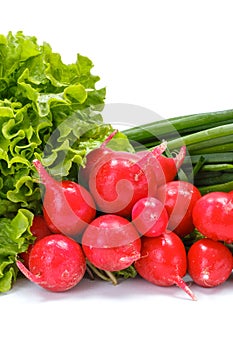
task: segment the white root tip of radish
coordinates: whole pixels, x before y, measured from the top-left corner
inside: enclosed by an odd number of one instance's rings
[[[176,155],[175,160],[176,167],[178,170],[181,166],[183,162],[186,155],[186,146],[182,146],[180,149],[179,153]]]
[[[107,146],[108,142],[110,142],[112,139],[119,131],[118,129],[115,129],[103,142],[100,147],[103,148],[105,148]]]
[[[34,159],[32,162],[32,163],[35,167],[37,170],[39,170],[37,169],[41,166],[41,162],[37,159]]]
[[[20,270],[22,274],[32,282],[39,284],[40,280],[40,278],[32,274],[30,270],[28,270],[25,266],[20,260],[16,260],[16,264],[19,270]]]
[[[193,301],[197,301],[198,300],[196,296],[186,283],[184,281],[181,277],[177,276],[177,277],[174,281],[175,284],[190,296]]]

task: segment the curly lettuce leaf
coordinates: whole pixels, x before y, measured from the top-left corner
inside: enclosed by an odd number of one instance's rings
[[[0,218],[0,292],[6,292],[12,287],[12,283],[16,280],[18,271],[15,264],[16,258],[18,254],[27,250],[29,244],[33,243],[34,239],[32,234],[30,230],[31,224],[32,226],[33,215],[31,211],[24,209],[19,209],[16,215],[12,219],[8,218]]]
[[[0,35],[0,216],[11,217],[16,213],[19,207],[30,209],[35,213],[41,211],[41,198],[35,171],[31,165],[35,157],[42,159],[45,165],[49,165],[52,174],[69,177],[70,170],[82,165],[87,151],[97,146],[112,130],[111,125],[104,123],[100,112],[103,108],[106,93],[105,88],[96,89],[95,84],[100,78],[90,72],[94,65],[89,58],[78,54],[75,62],[71,64],[63,64],[60,54],[54,53],[48,43],[38,44],[36,37],[25,36],[20,30],[14,35],[10,31],[7,36]],[[9,206],[9,211],[2,209],[7,202],[14,204]]]
[[[101,113],[103,109],[106,92],[105,88],[96,89],[95,84],[99,81],[100,77],[92,74],[93,62],[88,58],[79,54],[74,64],[64,64],[59,54],[53,52],[49,44],[38,45],[36,37],[27,37],[21,32],[17,32],[15,37],[10,31],[6,37],[0,35],[0,76],[0,169],[3,186],[0,182],[0,208],[2,200],[8,200],[14,203],[20,203],[21,207],[30,208],[36,212],[40,206],[37,181],[31,161],[36,157],[42,160],[43,164],[48,167],[52,176],[69,177],[70,173],[78,173],[79,166],[85,166],[85,156],[92,149],[98,147],[113,130],[111,125],[104,123]],[[130,150],[131,146],[123,134],[119,133],[112,143],[113,147],[123,150]]]

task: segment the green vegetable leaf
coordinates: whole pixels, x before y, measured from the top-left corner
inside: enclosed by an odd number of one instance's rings
[[[30,230],[31,224],[32,226],[33,215],[31,211],[24,209],[19,209],[16,215],[12,219],[8,218],[0,218],[0,292],[7,292],[11,287],[17,276],[17,271],[15,263],[16,258],[18,254],[27,250],[29,244],[33,243],[34,239],[32,234]]]
[[[135,278],[137,276],[137,272],[134,267],[133,265],[132,265],[127,268],[122,270],[116,271],[113,272],[114,276],[118,279],[121,278],[126,279],[131,278]]]
[[[21,207],[29,209],[36,213],[41,211],[41,198],[36,174],[31,162],[36,157],[42,160],[45,165],[49,166],[51,173],[55,176],[69,177],[70,170],[76,168],[76,173],[79,166],[83,164],[85,156],[90,149],[97,147],[112,130],[111,125],[104,124],[101,112],[104,106],[106,88],[96,89],[95,84],[100,78],[90,73],[94,63],[88,58],[78,54],[74,63],[64,64],[59,53],[53,52],[51,47],[48,43],[38,44],[36,37],[25,36],[21,30],[14,35],[10,31],[7,36],[0,35],[0,217],[12,217]],[[2,205],[7,202],[15,204],[9,206],[9,211]]]

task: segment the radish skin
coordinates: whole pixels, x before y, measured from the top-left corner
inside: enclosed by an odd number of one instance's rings
[[[99,162],[97,162],[91,171],[89,181],[89,188],[98,209],[101,211],[106,213],[119,215],[125,217],[129,217],[133,206],[139,199],[148,196],[155,196],[157,188],[155,176],[151,162],[152,159],[162,153],[166,148],[166,141],[153,150],[153,152],[148,152],[144,157],[140,157],[136,154],[125,152],[111,152],[101,157]]]
[[[184,277],[187,272],[187,257],[185,247],[180,237],[179,237],[173,232],[167,232],[157,237],[142,237],[141,242],[141,258],[137,260],[134,264],[136,270],[140,276],[149,282],[159,286],[170,286],[175,284],[191,297],[193,301],[197,300],[196,297],[182,278]]]
[[[86,159],[86,163],[84,167],[80,167],[78,177],[78,182],[83,186],[88,189],[89,187],[89,180],[90,174],[92,169],[102,156],[111,152],[114,152],[109,148],[107,148],[107,144],[111,141],[113,137],[117,134],[118,130],[116,129],[108,136],[98,148],[94,149],[87,154]]]
[[[78,284],[84,276],[86,269],[86,262],[84,254],[80,245],[73,239],[61,234],[52,234],[41,239],[34,244],[29,254],[29,270],[18,258],[16,262],[17,266],[22,273],[31,281],[45,289],[54,292],[63,292],[72,288]]]
[[[35,159],[33,163],[39,174],[45,187],[45,193],[43,199],[43,214],[49,228],[53,233],[59,233],[71,236],[75,236],[81,233],[85,228],[94,218],[96,214],[96,209],[94,201],[89,191],[77,183],[72,181],[66,180],[60,182],[51,177],[49,173],[44,168],[39,160]]]

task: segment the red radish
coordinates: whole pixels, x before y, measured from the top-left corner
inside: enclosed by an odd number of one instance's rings
[[[66,180],[59,182],[52,178],[44,168],[39,160],[34,160],[33,163],[37,170],[42,180],[42,182],[45,187],[45,193],[43,199],[43,209],[44,217],[50,230],[54,233],[62,233],[70,236],[74,236],[82,232],[85,228],[94,218],[96,214],[96,210],[94,201],[90,193],[82,186],[72,181]]]
[[[210,193],[203,195],[197,202],[194,207],[193,212],[193,221],[196,228],[205,236],[212,239],[224,241],[228,243],[233,243],[233,192],[226,193],[224,192],[210,192]]]
[[[158,236],[165,232],[167,228],[168,222],[168,215],[166,210],[162,203],[158,199],[154,197],[147,197],[139,200],[135,203],[132,209],[132,221],[136,228],[141,234],[149,237],[153,237]]]
[[[139,275],[146,280],[158,286],[169,286],[176,285],[186,292],[193,300],[197,300],[194,294],[187,285],[182,278],[184,277],[187,271],[187,257],[185,247],[181,239],[173,232],[167,232],[157,237],[142,237],[141,240],[142,247],[141,248],[141,258],[134,263],[135,268]]]
[[[141,198],[148,196],[154,196],[156,192],[157,186],[153,170],[150,164],[151,158],[160,154],[166,149],[166,143],[163,143],[151,152],[148,152],[146,156],[142,158],[134,154],[126,152],[118,152],[114,151],[103,156],[97,164],[93,168],[90,174],[89,185],[90,192],[91,192],[98,208],[102,212],[115,214],[127,217],[130,216],[133,205]]]
[[[33,245],[35,244],[35,242],[42,238],[51,234],[53,233],[50,231],[44,218],[42,215],[35,215],[33,219],[32,226],[31,224],[30,230],[33,235],[35,238],[34,243],[29,246],[27,251],[22,253],[20,253],[20,258],[22,258],[26,267],[29,267],[29,255]]]
[[[195,283],[201,286],[206,287],[214,287],[219,285],[226,281],[230,277],[233,267],[233,263],[232,254],[228,248],[222,243],[208,238],[204,238],[195,242],[190,248],[188,252],[188,270],[189,274]]]
[[[78,284],[84,276],[86,269],[86,261],[81,246],[71,238],[60,234],[52,234],[41,239],[35,243],[31,250],[29,258],[29,269],[26,268],[21,261],[17,260],[17,265],[19,269],[29,280],[50,291],[57,292],[61,292],[69,290]]]
[[[182,146],[180,149],[179,153],[177,153],[175,157],[167,157],[162,154],[156,157],[152,158],[151,162],[153,162],[154,170],[156,178],[157,185],[160,186],[163,184],[171,181],[174,180],[178,172],[184,161],[186,154],[186,146]],[[140,156],[145,156],[146,153],[147,155],[148,150],[144,150],[146,151],[141,151],[136,154]]]
[[[102,156],[113,151],[109,148],[107,148],[107,145],[112,139],[118,131],[119,130],[114,130],[105,140],[101,145],[101,146],[89,152],[86,157],[86,163],[85,167],[81,167],[79,170],[78,181],[80,184],[86,188],[88,188],[90,173],[92,169]]]
[[[173,231],[182,238],[191,233],[194,229],[194,225],[192,217],[192,211],[195,204],[201,197],[201,194],[197,187],[191,183],[183,181],[178,180],[169,182],[159,187],[156,196],[164,205],[167,211],[169,218],[168,226],[169,230]]]
[[[108,271],[118,271],[128,267],[140,257],[141,240],[138,233],[132,224],[125,218],[111,214],[105,214],[98,217],[90,223],[84,232],[82,239],[82,245],[84,253],[89,261],[98,268]]]

